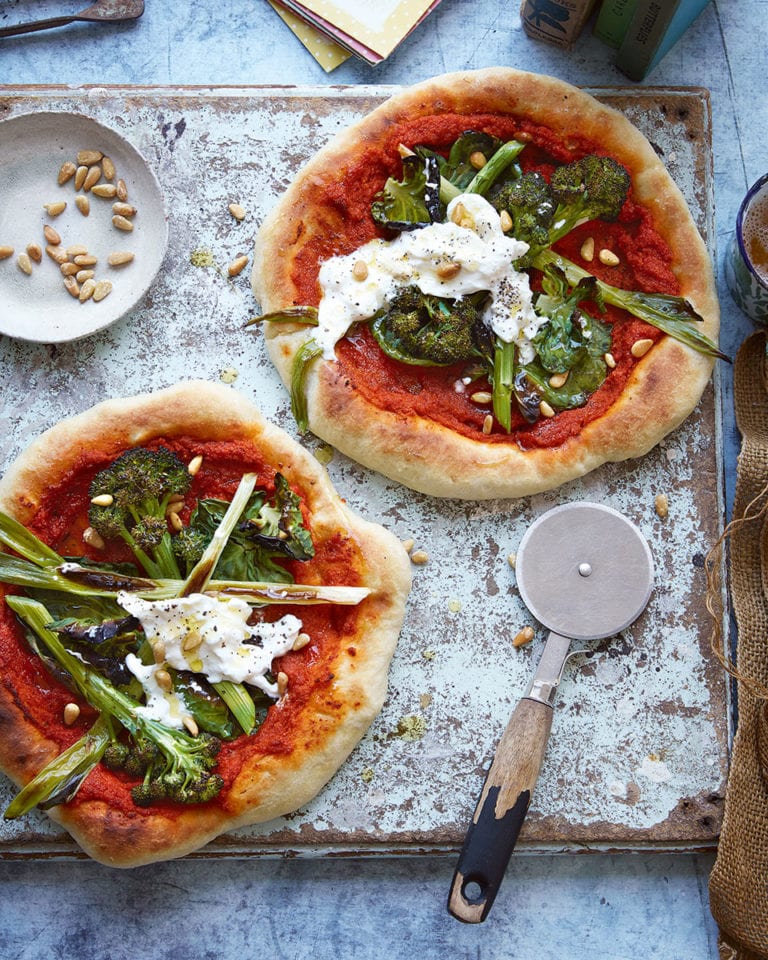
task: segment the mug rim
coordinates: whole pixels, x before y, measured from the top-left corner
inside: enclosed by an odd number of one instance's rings
[[[750,203],[768,182],[768,171],[752,184],[741,202],[736,219],[736,238],[741,258],[749,271],[761,287],[768,290],[768,282],[755,270],[744,246],[743,233],[743,220]]]

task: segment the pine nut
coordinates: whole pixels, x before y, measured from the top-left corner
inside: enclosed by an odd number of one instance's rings
[[[130,232],[133,231],[134,227],[133,223],[125,217],[120,215],[116,215],[112,217],[112,223],[116,229],[126,232]]]
[[[653,345],[653,340],[648,338],[643,338],[634,342],[630,350],[633,357],[640,358],[646,355]]]
[[[94,278],[95,274],[95,271],[91,269],[83,269],[78,271],[75,275],[75,277],[78,283],[82,284],[86,281]]]
[[[541,415],[546,418],[551,418],[555,416],[555,412],[551,405],[546,401],[542,400],[539,405],[539,410]]]
[[[65,201],[56,201],[58,202],[48,203],[43,205],[48,214],[53,217],[58,216],[65,210],[67,205]]]
[[[491,414],[487,414],[483,421],[482,430],[483,434],[490,435],[493,427],[493,417]]]
[[[228,276],[233,277],[238,276],[244,269],[248,262],[248,256],[244,255],[241,255],[234,260],[228,267]]]
[[[246,212],[245,208],[241,205],[237,203],[229,203],[228,209],[233,218],[238,221],[242,221],[246,216]]]
[[[115,166],[111,159],[107,156],[102,157],[102,173],[106,180],[111,181],[114,179],[116,172]]]
[[[82,304],[92,297],[96,286],[95,282],[92,278],[86,280],[82,285],[78,297],[79,300]]]
[[[668,498],[664,493],[656,495],[654,503],[655,511],[661,519],[665,519],[668,515]]]
[[[172,688],[172,679],[168,671],[162,668],[156,670],[154,676],[155,680],[160,688],[166,691],[170,691]]]
[[[103,550],[105,547],[105,542],[99,533],[93,528],[89,526],[83,531],[82,540],[89,546],[98,550]]]
[[[50,245],[55,246],[59,245],[61,242],[61,236],[54,228],[46,224],[43,228],[43,233],[45,238]]]
[[[355,262],[352,271],[353,278],[359,281],[363,281],[367,279],[369,272],[367,264],[364,261],[360,260]]]
[[[97,183],[91,187],[91,193],[101,198],[112,199],[116,194],[116,188],[114,184],[109,183],[103,184]]]
[[[125,251],[112,252],[108,257],[108,264],[111,266],[121,266],[129,263],[133,261],[135,256],[133,252]]]
[[[0,248],[0,260],[6,259],[12,256],[14,252],[14,247],[7,245],[2,245]]]
[[[187,470],[190,476],[196,476],[200,469],[202,465],[203,459],[202,455],[197,455],[190,461],[188,465]]]
[[[119,215],[127,217],[133,217],[137,212],[137,208],[130,204],[118,201],[113,204],[112,207],[113,213]]]
[[[101,177],[101,168],[97,164],[89,168],[83,184],[83,189],[86,193],[97,184]]]
[[[75,276],[81,271],[77,264],[68,261],[60,264],[60,271],[64,277]]]
[[[402,545],[406,552],[410,554],[412,550],[413,550],[415,546],[415,542],[413,538],[409,538],[403,541],[402,540]]]
[[[487,162],[485,155],[480,151],[475,151],[470,154],[469,159],[470,164],[474,169],[479,170],[485,166]]]
[[[166,650],[165,643],[161,638],[152,643],[152,651],[154,662],[158,665],[164,664],[166,657]]]
[[[88,252],[88,248],[83,245],[71,245],[66,248],[66,252],[67,256],[73,258],[79,256],[86,255]]]
[[[513,647],[518,648],[527,644],[532,641],[534,634],[533,628],[529,625],[522,628],[513,639],[512,643]]]
[[[65,705],[63,712],[63,718],[65,725],[70,726],[76,722],[80,715],[81,710],[78,704],[73,702],[70,702]]]
[[[88,174],[88,167],[84,165],[79,165],[76,169],[74,181],[75,190],[82,190],[86,177]]]
[[[202,643],[202,637],[197,633],[190,633],[182,640],[181,648],[183,652],[191,652],[198,649]]]
[[[94,254],[84,253],[73,256],[74,263],[81,267],[88,267],[95,266],[99,260]]]
[[[474,402],[478,404],[487,404],[491,403],[493,398],[492,394],[486,391],[477,391],[470,396],[470,399]]]
[[[586,261],[590,262],[594,259],[595,245],[594,237],[588,237],[581,246],[580,253],[581,257]]]
[[[83,216],[88,216],[90,212],[90,202],[84,195],[78,194],[75,199],[75,204],[77,208]]]
[[[197,724],[193,717],[189,715],[183,716],[182,722],[184,726],[190,734],[194,737],[198,736],[199,732],[199,729]]]
[[[180,532],[183,528],[183,523],[177,512],[170,512],[168,516],[171,527],[177,532]]]
[[[35,243],[31,243],[27,245],[26,252],[30,259],[36,263],[42,262],[42,250],[39,244]]]
[[[55,262],[61,265],[68,260],[68,256],[65,250],[61,249],[60,246],[47,245],[45,249],[46,254]]]
[[[114,504],[114,498],[112,494],[106,493],[92,497],[90,502],[94,505],[108,507]]]
[[[512,552],[508,555],[507,560],[511,568],[514,569],[516,568],[517,558],[517,554],[514,552]]]
[[[464,203],[458,202],[453,208],[451,215],[451,221],[458,225],[461,221],[466,215],[466,209],[463,204]]]
[[[277,676],[277,684],[278,696],[282,697],[286,694],[288,686],[288,675],[281,671]]]
[[[616,361],[611,352],[605,353],[603,358],[606,364],[609,369],[614,369],[616,366]]]
[[[447,280],[454,278],[461,271],[461,264],[454,261],[450,261],[437,266],[436,273],[440,279]]]
[[[80,150],[77,155],[77,164],[88,167],[99,163],[103,156],[102,152],[95,150]]]
[[[298,651],[304,648],[311,642],[311,638],[309,634],[303,632],[299,633],[293,645],[292,650],[294,651]]]
[[[69,181],[75,175],[77,168],[74,162],[68,161],[63,163],[59,171],[57,179],[59,185],[63,185]]]
[[[606,248],[599,250],[598,258],[602,264],[610,266],[617,266],[620,262],[619,257],[612,251]]]
[[[512,218],[507,210],[502,210],[500,214],[500,225],[503,232],[506,233],[512,228],[513,224]]]
[[[427,552],[423,550],[417,550],[412,552],[410,556],[411,562],[417,565],[422,565],[426,564],[429,560],[429,556]]]
[[[20,270],[27,275],[31,275],[32,271],[32,264],[30,258],[27,253],[18,254],[17,261],[17,265]]]
[[[80,291],[80,287],[74,276],[67,276],[64,280],[64,286],[68,293],[74,298],[79,298]]]
[[[116,187],[116,194],[117,198],[121,201],[126,201],[128,198],[128,192],[127,187],[123,179],[118,179]]]
[[[549,379],[549,385],[554,389],[559,389],[564,386],[568,379],[569,374],[566,370],[565,372],[553,374]]]
[[[113,288],[111,282],[107,280],[102,279],[97,281],[93,294],[93,300],[96,302],[100,302],[110,294]]]

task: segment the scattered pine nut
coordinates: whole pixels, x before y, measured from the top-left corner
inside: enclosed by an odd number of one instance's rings
[[[73,255],[73,262],[81,267],[88,267],[95,266],[99,260],[95,255],[88,253],[84,253],[82,254]]]
[[[616,366],[616,361],[611,352],[605,353],[603,358],[606,364],[609,369],[614,369]]]
[[[95,275],[95,271],[91,269],[79,269],[74,275],[78,283],[82,284],[89,279],[93,279]],[[78,266],[76,263],[74,266]]]
[[[369,272],[367,264],[361,260],[357,260],[352,269],[352,274],[353,278],[359,281],[363,281],[367,279]]]
[[[655,511],[661,519],[665,519],[668,515],[668,498],[664,493],[656,495],[654,502]]]
[[[76,278],[80,270],[77,264],[68,261],[60,264],[60,271],[64,277],[73,276]]]
[[[83,189],[86,193],[97,184],[101,177],[101,166],[95,165],[89,168],[83,183]]]
[[[48,203],[43,205],[49,216],[55,217],[60,215],[65,210],[67,205],[65,201],[58,201],[56,202]]]
[[[483,434],[488,435],[491,433],[493,426],[493,417],[491,414],[487,414],[483,421],[482,430]]]
[[[165,643],[161,638],[152,643],[152,651],[154,662],[158,665],[164,664],[166,657],[166,650]]]
[[[482,405],[491,403],[493,398],[491,393],[484,391],[477,391],[470,396],[471,401]]]
[[[593,237],[588,237],[581,246],[580,253],[581,257],[586,261],[590,262],[594,259],[595,242]]]
[[[7,245],[2,245],[0,248],[0,260],[6,259],[12,256],[14,252],[14,247]]]
[[[75,204],[77,208],[83,216],[88,216],[90,212],[90,203],[88,198],[81,194],[78,194],[75,198]]]
[[[513,647],[518,648],[531,642],[533,638],[534,634],[533,628],[529,625],[527,625],[520,630],[513,639],[512,643]]]
[[[128,198],[128,192],[127,187],[123,179],[118,179],[116,186],[116,195],[119,200],[125,202]]]
[[[286,694],[288,686],[288,676],[284,672],[280,671],[277,676],[277,684],[278,696],[282,697]]]
[[[292,650],[294,651],[298,651],[304,648],[311,642],[311,638],[309,634],[302,632],[298,634],[298,635],[293,645]]]
[[[564,386],[568,379],[569,371],[564,371],[566,372],[553,374],[549,379],[549,385],[554,389],[559,389]]]
[[[68,293],[74,298],[79,298],[80,291],[80,287],[74,276],[67,276],[64,280],[64,286]]]
[[[160,669],[156,670],[154,676],[156,682],[163,690],[170,691],[172,687],[172,678],[168,671],[161,667]]]
[[[77,169],[76,164],[68,160],[67,162],[63,163],[59,171],[57,179],[59,185],[63,185],[73,178]]]
[[[427,552],[423,550],[416,550],[410,554],[411,562],[417,565],[423,565],[427,563],[429,559],[429,556]]]
[[[183,523],[177,512],[169,512],[168,518],[172,528],[177,532],[180,532],[183,528]]]
[[[27,253],[20,253],[17,258],[17,265],[20,270],[27,275],[31,275],[32,271],[32,263]]]
[[[63,718],[65,725],[70,726],[76,722],[80,715],[81,710],[78,704],[73,702],[70,702],[65,705],[63,712]]]
[[[95,288],[93,294],[93,300],[96,302],[100,302],[110,294],[113,288],[111,282],[107,280],[101,279],[96,282]]]
[[[78,298],[81,303],[84,303],[92,297],[95,289],[96,284],[94,280],[91,278],[86,280],[81,286]]]
[[[101,198],[110,199],[116,196],[116,188],[114,184],[108,183],[97,183],[91,187],[91,193]]]
[[[103,156],[102,151],[92,150],[80,150],[77,155],[77,164],[88,167],[99,163]]]
[[[469,160],[470,164],[474,169],[479,170],[486,166],[487,160],[484,154],[480,150],[470,153]]]
[[[108,256],[107,261],[110,266],[121,266],[129,263],[134,260],[134,253],[129,251],[117,251],[112,253]]]
[[[188,465],[187,470],[190,476],[196,476],[200,469],[202,465],[203,459],[202,455],[197,455],[190,461]]]
[[[198,725],[192,716],[188,715],[185,715],[182,720],[184,726],[190,734],[194,737],[198,736],[199,732],[199,728]]]
[[[83,245],[69,245],[65,251],[67,256],[73,258],[79,256],[88,254],[88,248]]]
[[[137,212],[137,208],[130,204],[119,201],[112,204],[113,213],[121,216],[130,217],[134,216]]]
[[[246,211],[244,207],[237,203],[230,203],[228,207],[229,212],[234,219],[241,222],[246,216]]]
[[[449,261],[437,267],[436,273],[439,278],[443,280],[448,280],[454,278],[461,271],[461,264],[455,261]]]
[[[102,157],[102,173],[106,180],[111,181],[114,179],[116,172],[115,166],[112,160],[107,156]]]
[[[512,552],[508,555],[507,560],[511,568],[514,569],[516,568],[517,556],[515,552]]]
[[[126,232],[130,232],[133,231],[134,227],[133,223],[125,217],[120,215],[114,215],[112,218],[112,223],[116,229]]]
[[[105,542],[99,533],[93,528],[89,526],[83,531],[82,540],[89,546],[98,550],[103,550],[105,547]]]
[[[233,277],[238,276],[243,270],[247,264],[248,260],[248,256],[242,254],[229,264],[228,271],[228,276]]]
[[[413,550],[415,546],[415,542],[413,538],[409,538],[403,541],[402,540],[402,545],[406,552],[410,554],[412,550]]]
[[[61,242],[61,236],[54,228],[47,224],[43,228],[43,233],[46,240],[51,246],[58,246]]]
[[[617,266],[620,262],[619,257],[612,251],[606,248],[604,248],[599,251],[598,258],[602,264],[610,266]]]
[[[451,221],[458,225],[467,214],[466,209],[463,204],[460,202],[453,207],[451,214]]]
[[[107,493],[93,496],[90,501],[92,505],[108,507],[114,504],[114,498],[112,494]]]
[[[512,228],[513,224],[512,218],[507,210],[502,210],[500,214],[500,225],[503,232],[506,233]]]
[[[539,410],[541,415],[546,418],[551,418],[555,416],[555,411],[550,404],[546,400],[542,400],[539,405]]]
[[[75,189],[79,191],[82,189],[88,174],[88,167],[84,165],[81,165],[76,168],[74,183]]]
[[[49,244],[45,249],[46,254],[55,262],[61,265],[68,260],[68,256],[65,250],[61,249],[59,245],[54,246]]]
[[[36,263],[42,262],[42,250],[39,244],[35,243],[31,243],[27,245],[26,252],[30,259]]]
[[[634,342],[630,350],[633,357],[640,358],[647,354],[653,345],[653,340],[648,338],[643,338]]]

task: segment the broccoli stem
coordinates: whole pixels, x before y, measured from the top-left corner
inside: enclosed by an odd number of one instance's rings
[[[308,408],[305,387],[306,376],[311,362],[322,354],[322,349],[313,338],[309,338],[299,348],[294,358],[292,369],[290,391],[292,412],[300,432],[305,433],[308,429]]]
[[[230,681],[220,681],[211,684],[229,709],[237,722],[245,734],[250,734],[256,725],[256,709],[254,701],[243,684]]]
[[[524,148],[525,144],[512,140],[503,144],[488,160],[465,189],[464,193],[475,193],[484,197],[496,181],[513,163]],[[442,198],[442,178],[441,180],[441,200]]]
[[[54,567],[60,565],[64,559],[55,551],[46,545],[20,523],[7,514],[0,512],[0,542],[9,549],[40,567]]]
[[[43,809],[71,800],[92,769],[99,763],[107,747],[114,738],[114,728],[109,715],[100,714],[90,729],[76,742],[46,765],[15,797],[4,812],[4,819],[11,820],[27,813],[37,805]],[[66,795],[59,799],[58,794],[63,793],[66,787]]]
[[[691,325],[691,321],[701,321],[701,318],[684,298],[667,295],[628,291],[610,285],[598,279],[597,286],[604,302],[621,308],[704,355],[729,360],[727,356],[720,351],[715,343]],[[547,249],[538,253],[532,261],[533,266],[543,271],[548,266],[558,266],[564,273],[569,284],[575,286],[583,279],[593,277],[590,273],[551,249]]]
[[[492,377],[493,393],[493,410],[495,418],[508,433],[511,429],[511,414],[515,367],[515,349],[514,344],[506,342],[497,337],[494,353],[494,360]]]

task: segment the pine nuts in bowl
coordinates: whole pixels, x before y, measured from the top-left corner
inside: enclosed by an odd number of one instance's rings
[[[141,154],[115,131],[81,114],[58,112],[28,113],[0,122],[0,333],[28,341],[54,343],[80,339],[108,326],[134,309],[145,297],[162,264],[168,244],[168,221],[160,186]]]

